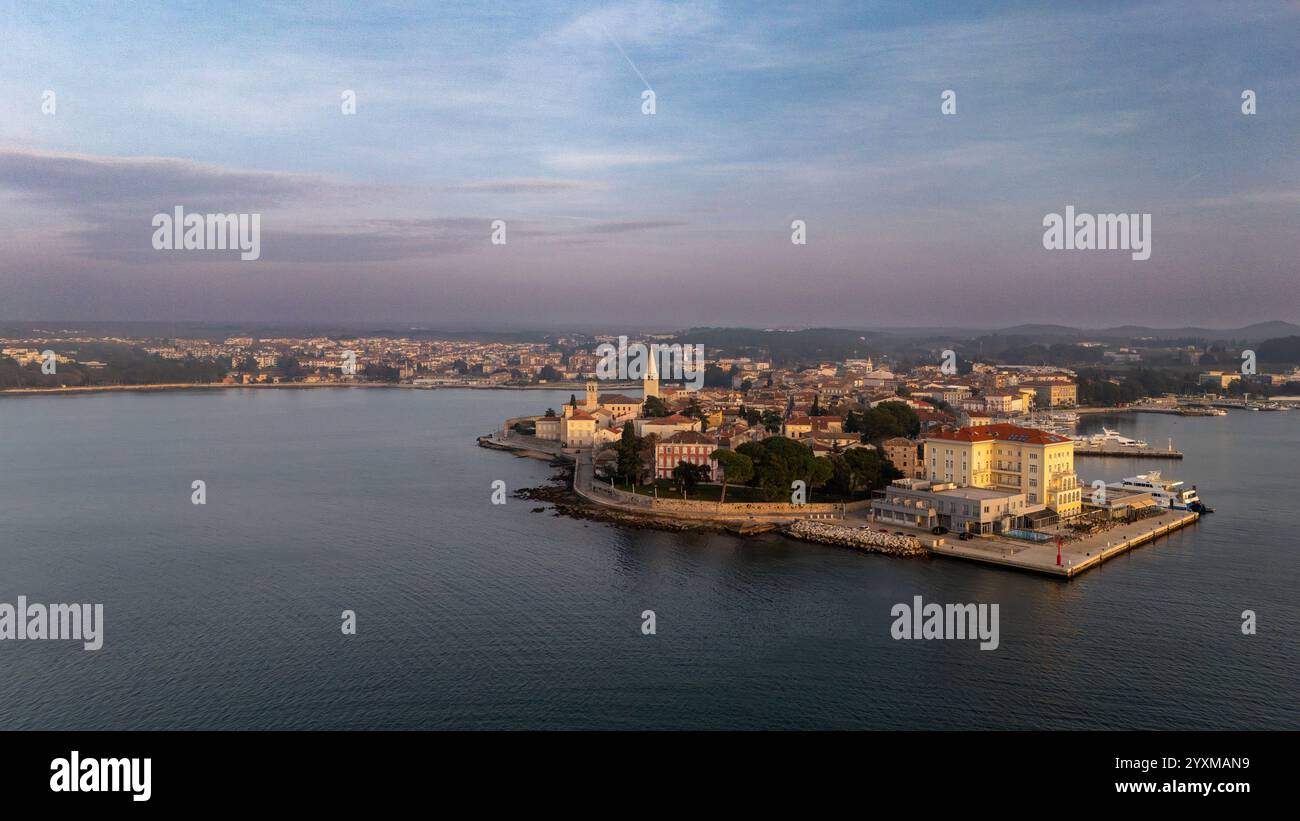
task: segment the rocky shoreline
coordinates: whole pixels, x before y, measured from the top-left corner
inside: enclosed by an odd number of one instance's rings
[[[914,537],[892,535],[884,532],[818,521],[800,520],[782,530],[786,535],[804,540],[899,556],[918,556],[927,554],[928,550]]]
[[[572,489],[572,466],[551,477],[551,485],[521,489],[512,494],[515,498],[547,503],[554,509],[554,515],[609,523],[637,529],[651,529],[675,532],[691,531],[712,532],[737,532],[723,524],[700,521],[673,519],[629,512],[593,504],[579,497]],[[545,508],[535,508],[533,512],[539,512]]]
[[[929,554],[927,549],[915,537],[900,537],[883,532],[823,521],[801,520],[782,525],[772,524],[753,525],[662,517],[597,505],[578,496],[572,489],[572,466],[565,466],[562,470],[550,478],[550,485],[520,489],[513,494],[515,498],[545,503],[551,506],[554,515],[608,523],[638,529],[651,529],[672,532],[710,532],[749,536],[775,531],[792,538],[890,555],[909,557]],[[537,507],[532,512],[542,512],[547,508]]]

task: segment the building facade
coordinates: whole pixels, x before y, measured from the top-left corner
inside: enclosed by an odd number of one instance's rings
[[[1024,494],[1028,505],[1045,505],[1061,518],[1066,519],[1079,515],[1082,508],[1082,494],[1074,468],[1074,443],[1071,439],[1044,431],[1007,424],[995,424],[932,432],[924,437],[925,477],[929,481]]]
[[[670,479],[674,468],[681,462],[707,467],[709,471],[708,482],[717,482],[721,480],[720,468],[711,455],[718,449],[718,442],[710,436],[692,431],[683,431],[674,434],[656,443],[655,448],[656,478]]]

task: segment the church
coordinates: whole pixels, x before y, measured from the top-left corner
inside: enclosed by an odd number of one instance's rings
[[[643,398],[639,399],[616,393],[598,394],[598,382],[591,380],[586,383],[585,400],[582,405],[565,404],[562,416],[555,418],[539,417],[536,421],[536,434],[539,438],[557,440],[566,448],[590,447],[612,441],[617,438],[615,431],[624,424],[640,417],[645,398],[661,396],[656,358],[650,357],[643,381]]]

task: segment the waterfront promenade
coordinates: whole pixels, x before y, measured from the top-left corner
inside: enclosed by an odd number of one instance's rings
[[[1017,539],[983,536],[964,542],[951,535],[944,537],[942,544],[929,544],[933,554],[1034,572],[1065,578],[1069,578],[1101,564],[1108,559],[1194,523],[1199,519],[1199,514],[1190,511],[1166,510],[1156,516],[1129,524],[1119,524],[1109,530],[1064,543],[1061,550],[1061,565],[1057,566],[1057,548],[1054,540],[1038,543]]]

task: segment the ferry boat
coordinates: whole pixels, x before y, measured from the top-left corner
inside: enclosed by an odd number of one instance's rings
[[[1169,508],[1191,510],[1198,512],[1211,512],[1201,501],[1195,487],[1185,488],[1183,481],[1164,478],[1158,470],[1132,477],[1126,478],[1121,482],[1109,483],[1107,487],[1118,490],[1148,492],[1158,505]]]

